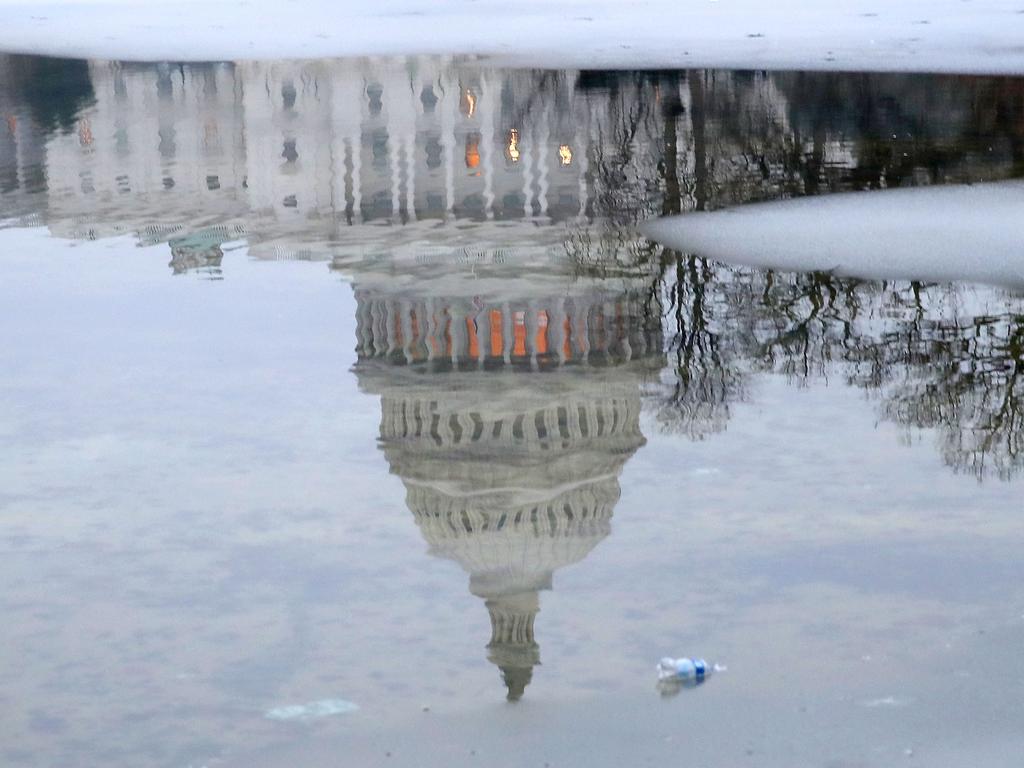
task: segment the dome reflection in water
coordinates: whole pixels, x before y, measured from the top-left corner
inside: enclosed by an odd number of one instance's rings
[[[542,591],[551,588],[555,571],[584,559],[609,533],[623,466],[644,442],[639,423],[642,385],[663,363],[661,331],[645,311],[651,276],[611,280],[557,277],[549,271],[535,276],[506,264],[494,264],[493,254],[479,253],[473,270],[437,259],[417,271],[416,289],[401,290],[384,274],[354,271],[353,282],[358,304],[358,361],[355,371],[363,390],[381,397],[381,447],[391,469],[406,484],[406,502],[432,554],[456,561],[469,575],[469,590],[484,601],[492,624],[487,658],[500,668],[511,701],[521,698],[541,655],[534,628]]]

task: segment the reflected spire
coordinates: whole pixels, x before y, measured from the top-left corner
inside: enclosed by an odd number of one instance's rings
[[[514,702],[522,698],[526,687],[532,680],[533,668],[540,663],[539,647],[534,638],[534,621],[539,609],[539,597],[537,591],[485,600],[491,622],[492,632],[491,639],[487,646],[488,660],[499,668],[507,690],[507,699]]]
[[[661,364],[660,330],[652,328],[637,299],[652,278],[643,276],[618,281],[616,294],[599,281],[527,269],[524,255],[511,252],[506,266],[492,266],[493,283],[458,261],[457,254],[438,256],[409,283],[388,279],[389,267],[352,269],[358,317],[356,373],[362,389],[381,397],[380,446],[392,470],[406,486],[406,503],[432,555],[457,562],[469,576],[469,591],[484,602],[492,626],[486,656],[500,671],[509,702],[521,699],[542,657],[535,632],[541,592],[552,588],[555,571],[583,560],[609,533],[623,466],[645,441],[639,427],[641,382]],[[496,290],[485,295],[468,293],[490,285]],[[572,330],[582,327],[586,345]]]

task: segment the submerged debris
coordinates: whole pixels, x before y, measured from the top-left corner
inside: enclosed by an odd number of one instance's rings
[[[887,696],[868,700],[862,702],[862,706],[870,708],[905,707],[912,703],[911,699],[903,697],[891,696]]]
[[[677,658],[663,657],[657,666],[658,676],[658,690],[664,696],[670,696],[678,694],[683,688],[691,688],[703,684],[712,673],[724,671],[727,667],[717,664],[709,664],[702,658],[693,659],[686,657]]]
[[[355,703],[342,699],[325,699],[301,705],[289,705],[270,709],[265,714],[266,718],[279,721],[308,720],[342,714],[346,714],[357,711],[359,707]]]

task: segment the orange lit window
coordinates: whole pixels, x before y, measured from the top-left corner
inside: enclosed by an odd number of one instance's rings
[[[396,346],[400,347],[404,347],[404,335],[402,331],[402,317],[399,310],[395,310],[394,317],[394,337]]]
[[[573,157],[571,147],[567,144],[561,144],[558,151],[561,165],[566,166],[570,165]]]
[[[436,336],[435,334],[429,334],[425,337],[430,347],[431,353],[436,356],[440,351]],[[434,318],[436,321],[436,314]]]
[[[465,88],[462,93],[460,108],[464,116],[468,118],[473,118],[475,113],[477,98],[471,89]]]
[[[503,336],[502,325],[503,321],[501,312],[493,309],[490,313],[490,339],[491,355],[495,357],[503,355]]]
[[[525,312],[518,311],[513,313],[513,327],[514,335],[513,354],[517,356],[524,356],[526,353],[526,333]]]
[[[469,356],[472,360],[478,358],[479,354],[479,345],[477,333],[477,327],[475,319],[468,317],[466,319],[466,324],[469,342]]]
[[[480,138],[479,134],[471,134],[466,137],[465,160],[467,168],[474,169],[478,167],[480,163],[480,157],[479,146]]]
[[[538,314],[538,328],[535,340],[535,349],[537,353],[542,355],[547,353],[548,349],[547,331],[549,318],[547,311],[540,311]]]

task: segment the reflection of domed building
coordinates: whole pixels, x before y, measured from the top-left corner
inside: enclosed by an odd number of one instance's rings
[[[532,298],[517,300],[513,292],[530,295],[524,275],[503,282],[467,268],[441,278],[397,280],[371,270],[354,277],[358,309],[358,378],[363,389],[381,396],[381,446],[392,470],[406,484],[408,505],[432,554],[456,561],[470,574],[470,592],[484,600],[492,621],[488,658],[501,669],[510,701],[521,697],[541,656],[533,631],[541,590],[550,588],[555,570],[582,560],[610,531],[610,519],[619,495],[618,476],[629,457],[645,442],[639,426],[641,380],[661,362],[661,329],[647,325],[641,281],[617,280],[615,292],[590,280],[533,279]]]
[[[171,226],[204,228],[220,224],[242,228],[254,254],[262,258],[331,258],[335,239],[350,243],[374,236],[363,225],[525,220],[544,223],[575,221],[602,214],[591,210],[602,181],[590,168],[590,159],[608,152],[609,121],[617,113],[607,94],[581,89],[577,72],[501,71],[427,58],[236,64],[144,65],[91,62],[87,72],[95,103],[80,109],[68,131],[36,137],[45,171],[46,222],[54,233],[75,237],[99,237]],[[29,144],[7,140],[0,130],[0,173],[7,155],[20,157]],[[637,99],[653,99],[650,84],[628,82],[621,89]]]

